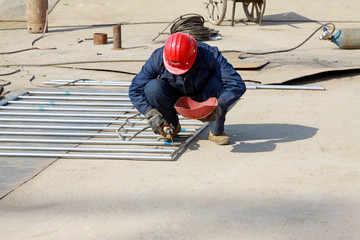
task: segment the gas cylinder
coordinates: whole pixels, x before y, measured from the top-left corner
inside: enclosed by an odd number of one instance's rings
[[[43,33],[45,28],[45,32],[47,32],[48,27],[46,23],[46,18],[48,6],[48,0],[26,0],[26,6],[27,24],[27,28],[29,33]]]
[[[334,34],[331,36],[330,40],[336,44],[336,45],[342,49],[360,49],[360,28],[345,28],[339,30]]]

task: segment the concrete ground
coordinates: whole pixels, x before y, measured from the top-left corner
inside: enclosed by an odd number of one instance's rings
[[[172,162],[157,162],[60,159],[33,178],[0,200],[0,239],[232,239],[332,239],[360,239],[360,209],[360,145],[358,124],[360,116],[359,104],[360,76],[358,72],[344,74],[334,73],[314,78],[306,78],[295,84],[322,85],[327,91],[249,90],[227,116],[226,132],[232,138],[229,146],[217,146],[207,140],[207,130],[200,134],[180,157]],[[163,44],[165,35],[155,42],[151,41],[167,24],[180,15],[191,12],[203,14],[202,1],[147,1],[98,1],[60,0],[50,14],[49,22],[50,30],[37,46],[56,46],[57,50],[35,50],[9,55],[0,55],[0,64],[21,63],[43,63],[88,60],[127,59],[146,59],[152,51]],[[322,23],[333,21],[338,28],[359,27],[358,5],[355,0],[332,3],[324,0],[293,2],[276,0],[267,2],[264,25],[238,23],[232,28],[228,19],[220,26],[206,25],[220,30],[223,40],[209,43],[223,49],[267,51],[292,47],[302,41]],[[21,72],[2,78],[12,82],[6,89],[10,94],[40,85],[44,80],[88,78],[99,80],[129,80],[133,77],[126,74],[51,67],[21,67]],[[25,48],[39,35],[30,35],[23,28],[27,23],[0,22],[1,52]],[[315,37],[302,47],[292,52],[294,58],[304,52],[313,52],[315,58],[321,58],[325,54],[339,57],[339,63],[344,55],[359,59],[360,50],[341,50],[329,42],[321,42]],[[89,26],[96,24],[111,24],[119,22],[128,22],[123,27],[123,51],[111,51],[111,45],[94,46],[90,39],[95,31],[112,33],[111,26]],[[241,7],[238,2],[237,18],[244,18]],[[285,64],[278,70],[292,72],[292,68]],[[266,56],[270,61],[278,56]],[[258,74],[265,78],[261,70],[257,70]],[[267,78],[277,78],[275,73]],[[28,80],[35,76],[33,83]]]

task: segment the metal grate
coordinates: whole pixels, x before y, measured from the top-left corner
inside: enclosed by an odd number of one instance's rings
[[[203,130],[207,125],[197,121],[193,121],[181,118],[180,122],[182,127],[180,134],[171,142],[163,142],[157,141],[157,136],[152,132],[147,123],[130,102],[127,93],[111,92],[67,91],[36,91],[25,92],[16,97],[5,102],[0,107],[0,156],[21,157],[40,157],[102,159],[133,160],[173,160],[195,136]]]

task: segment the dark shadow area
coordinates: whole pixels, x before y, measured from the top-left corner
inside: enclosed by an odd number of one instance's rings
[[[294,79],[291,80],[283,83],[283,84],[290,85],[301,85],[317,83],[324,81],[329,81],[329,80],[341,78],[346,77],[351,77],[355,76],[360,75],[360,68],[358,69],[340,70],[336,70],[319,73]]]
[[[316,128],[293,124],[236,124],[234,125],[226,125],[226,130],[229,134],[231,140],[234,144],[232,152],[246,152],[250,153],[255,152],[269,152],[275,150],[278,143],[292,142],[312,138],[316,133],[318,129]]]
[[[341,220],[339,213],[343,214],[351,221],[356,217],[356,213],[352,212],[358,206],[351,201],[344,205],[340,198],[334,197],[317,199],[316,193],[313,200],[311,196],[294,198],[293,194],[285,196],[280,194],[276,197],[269,196],[267,192],[260,195],[256,193],[251,194],[232,192],[225,194],[212,195],[212,192],[199,194],[188,192],[179,194],[176,190],[171,194],[157,191],[156,195],[148,191],[145,186],[139,189],[138,195],[118,195],[104,194],[101,190],[99,194],[94,194],[92,199],[83,195],[59,194],[58,198],[49,197],[49,199],[40,202],[28,200],[25,206],[13,204],[6,207],[0,206],[1,212],[6,216],[10,216],[11,222],[17,217],[22,218],[24,212],[37,214],[43,212],[50,212],[52,218],[85,218],[87,224],[90,218],[99,218],[99,212],[103,214],[117,220],[119,225],[135,219],[141,224],[147,224],[149,228],[154,221],[164,227],[159,229],[152,227],[148,232],[141,229],[137,231],[130,231],[137,226],[132,226],[128,231],[109,233],[108,237],[114,235],[111,239],[144,239],[148,237],[152,239],[204,239],[193,236],[208,236],[210,231],[214,239],[234,239],[234,233],[255,236],[276,236],[280,233],[284,233],[284,226],[288,227],[285,232],[292,231],[296,232],[306,227],[313,226],[303,239],[318,239],[319,234],[326,232],[334,236],[339,233],[340,226],[329,230],[329,226]],[[35,226],[41,224],[46,220],[35,221]],[[356,224],[348,224],[350,231]],[[153,221],[146,220],[150,218],[156,219]],[[294,239],[285,237],[279,239]],[[215,189],[213,194],[218,193]],[[101,214],[100,219],[104,218]]]

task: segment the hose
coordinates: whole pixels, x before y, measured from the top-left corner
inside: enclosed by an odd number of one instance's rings
[[[45,36],[46,31],[46,27],[48,23],[48,10],[46,10],[45,26],[43,32],[41,36],[32,41],[31,46],[31,47],[23,49],[7,52],[0,52],[0,55],[8,54],[12,54],[26,51],[31,50],[37,49],[44,50],[53,50],[57,48],[55,47],[38,47],[33,45],[39,40]]]
[[[335,25],[332,23],[328,23],[324,24],[318,28],[308,37],[302,42],[298,45],[289,49],[279,50],[272,51],[266,52],[248,52],[238,51],[241,52],[241,56],[240,54],[239,57],[246,54],[253,55],[264,55],[277,53],[288,52],[294,50],[298,48],[304,44],[312,37],[316,34],[315,33],[324,27],[329,26],[329,24],[332,28],[332,30],[330,34],[331,36],[335,31]],[[230,50],[226,51],[221,51],[224,52],[230,52]]]

